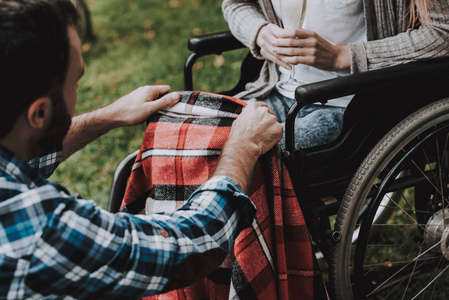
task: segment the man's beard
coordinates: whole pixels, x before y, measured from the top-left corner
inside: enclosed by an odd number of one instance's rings
[[[69,112],[65,103],[64,98],[62,91],[60,92],[55,92],[50,96],[53,107],[52,119],[46,132],[42,138],[38,141],[38,145],[43,154],[46,154],[58,148],[62,148],[62,143],[70,127],[71,123],[71,116]]]

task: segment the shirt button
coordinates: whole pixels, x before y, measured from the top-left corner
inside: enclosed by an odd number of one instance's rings
[[[167,231],[162,231],[161,234],[164,238],[167,238],[169,235]]]

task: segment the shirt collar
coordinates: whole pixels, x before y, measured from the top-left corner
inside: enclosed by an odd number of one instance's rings
[[[12,152],[0,146],[0,177],[9,177],[18,182],[24,183],[31,188],[42,185],[47,183],[47,180],[35,169],[30,166],[24,161],[19,157]]]

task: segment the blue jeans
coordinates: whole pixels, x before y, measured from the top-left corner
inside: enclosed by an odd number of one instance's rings
[[[304,148],[308,148],[328,143],[336,139],[341,131],[343,123],[344,107],[338,107],[319,104],[309,104],[300,110],[295,121],[295,149]],[[283,125],[285,134],[285,120],[289,109],[295,100],[284,96],[273,90],[269,95],[259,98],[253,98],[245,101],[248,102],[263,101],[276,115],[279,122]],[[285,135],[280,142],[281,149],[285,149]]]

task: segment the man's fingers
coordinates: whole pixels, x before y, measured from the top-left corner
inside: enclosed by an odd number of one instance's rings
[[[277,118],[274,112],[270,109],[268,107],[266,103],[261,101],[257,101],[259,102],[254,102],[248,105],[247,107],[254,106],[255,108],[260,107],[266,108],[266,111],[270,114],[276,117],[277,120]]]
[[[172,106],[178,102],[180,98],[180,94],[176,92],[172,92],[172,93],[167,94],[160,98],[154,100],[150,103],[155,112],[162,109],[166,109]]]
[[[268,113],[274,116],[276,116],[274,112],[270,109],[268,109]]]
[[[171,92],[171,87],[168,85],[156,85],[154,86],[146,86],[145,88],[149,89],[148,90],[149,95],[147,99],[147,100],[152,101],[158,98]]]
[[[247,106],[253,105],[259,107],[267,107],[267,104],[266,103],[261,101],[256,101],[258,102],[254,102],[251,104]]]

